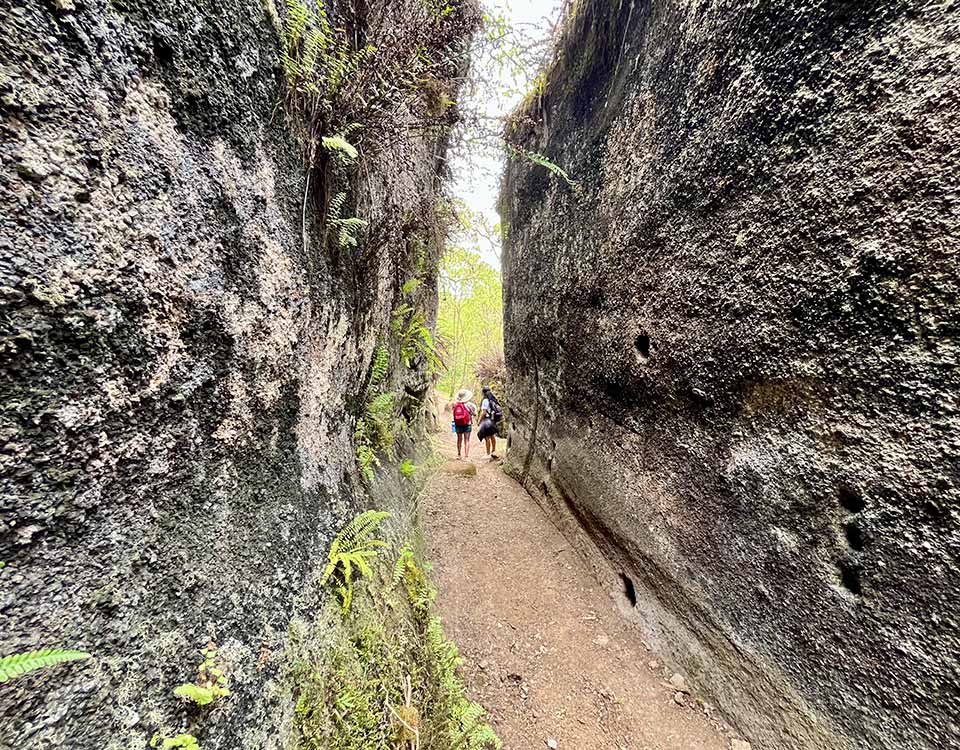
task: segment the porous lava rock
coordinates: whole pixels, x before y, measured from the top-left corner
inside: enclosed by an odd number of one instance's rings
[[[355,470],[354,433],[373,351],[390,340],[391,311],[404,302],[403,282],[420,273],[419,305],[433,316],[437,246],[408,242],[401,219],[433,205],[444,160],[444,136],[416,136],[365,160],[353,194],[374,239],[346,252],[325,243],[319,204],[306,189],[303,151],[285,114],[279,56],[280,16],[272,0],[26,0],[0,8],[0,556],[0,655],[47,647],[85,649],[95,658],[0,684],[0,748],[38,749],[144,748],[155,731],[171,735],[190,729],[207,749],[284,747],[294,703],[285,680],[285,652],[290,621],[309,616],[319,597],[316,581],[332,534],[368,500]],[[183,704],[171,691],[196,679],[201,649],[213,640],[233,695],[202,711]],[[430,381],[420,365],[393,368],[386,381],[410,406],[426,395]],[[400,475],[385,466],[373,495],[383,505],[403,502]]]
[[[509,165],[503,186],[505,333],[513,423],[508,465],[617,590],[624,611],[644,626],[650,639],[758,748],[926,749],[954,746],[960,736],[960,627],[960,498],[958,153],[960,70],[956,42],[960,19],[956,3],[856,2],[613,2],[586,0],[576,4],[542,92],[532,96],[506,132],[517,148],[544,155],[570,173],[574,188],[522,157]]]

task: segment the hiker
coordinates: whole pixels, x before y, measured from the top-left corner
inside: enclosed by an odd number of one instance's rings
[[[478,439],[484,441],[486,453],[490,460],[494,460],[498,458],[496,454],[496,439],[500,423],[504,417],[503,410],[498,400],[488,386],[484,386],[482,390],[483,398],[480,408],[478,435]]]
[[[456,395],[456,401],[453,408],[453,430],[457,435],[457,443],[458,459],[460,459],[462,451],[465,458],[469,459],[469,453],[470,443],[469,438],[476,413],[477,407],[471,400],[473,395],[471,391],[462,388]]]

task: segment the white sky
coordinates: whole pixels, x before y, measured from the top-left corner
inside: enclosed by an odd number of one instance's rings
[[[496,206],[500,179],[503,169],[503,157],[496,159],[485,157],[480,160],[480,166],[454,162],[454,195],[462,200],[473,210],[486,216],[491,226],[499,221]],[[545,37],[549,35],[549,22],[555,21],[560,11],[560,0],[487,0],[484,4],[487,8],[504,13],[513,24],[536,23]],[[508,99],[502,109],[500,102],[488,102],[485,106],[485,113],[492,116],[504,116],[512,111],[523,97],[519,93]],[[499,269],[499,249],[477,247],[486,262]],[[518,82],[503,80],[503,88],[526,88]],[[538,71],[530,71],[530,78]]]

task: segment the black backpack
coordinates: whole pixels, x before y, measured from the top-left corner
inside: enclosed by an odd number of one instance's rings
[[[499,403],[495,398],[488,398],[491,416],[494,422],[499,422],[503,419],[504,415],[502,408]]]

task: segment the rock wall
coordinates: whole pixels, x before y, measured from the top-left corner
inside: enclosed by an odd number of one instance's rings
[[[371,238],[354,251],[338,252],[325,240],[316,200],[306,200],[303,152],[285,118],[278,58],[280,18],[271,0],[123,0],[28,0],[0,8],[0,358],[0,561],[0,655],[49,646],[91,651],[94,660],[0,684],[0,748],[144,748],[154,732],[191,729],[208,749],[284,747],[292,703],[285,692],[283,657],[289,621],[317,594],[314,581],[331,536],[367,497],[356,473],[353,436],[373,349],[389,339],[391,311],[401,302],[401,284],[420,270],[419,304],[433,314],[437,242],[411,241],[399,219],[435,202],[446,140],[443,134],[401,140],[364,163],[354,191]],[[211,711],[192,711],[171,694],[175,686],[196,679],[199,650],[213,639],[234,694]],[[390,383],[398,392],[423,398],[430,384],[422,368],[393,367]],[[384,467],[375,494],[381,504],[404,502],[397,470]],[[372,19],[383,4],[371,3],[364,10]]]
[[[575,190],[524,159],[510,164],[503,185],[506,345],[514,419],[509,467],[594,561],[651,639],[757,748],[954,748],[960,736],[960,566],[960,449],[958,133],[960,126],[960,11],[955,3],[873,0],[869,2],[584,1],[575,5],[544,90],[519,112],[507,132],[516,145],[562,165],[579,185]]]

